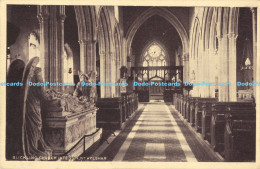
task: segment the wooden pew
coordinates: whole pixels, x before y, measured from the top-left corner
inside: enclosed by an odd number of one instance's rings
[[[132,94],[129,93],[128,96],[129,112],[129,116],[131,116],[133,112],[133,105]]]
[[[181,103],[181,95],[179,93],[177,96],[177,109],[180,114],[181,108],[180,110],[181,105],[180,107]]]
[[[183,90],[178,88],[173,90],[173,96],[172,103],[175,107],[177,111],[178,109],[177,110],[178,99],[178,95],[182,94],[183,92]]]
[[[190,112],[189,118],[190,116],[190,120],[189,121],[193,127],[195,124],[195,102],[197,98],[198,100],[198,97],[190,97],[189,101],[190,109],[189,113]]]
[[[204,102],[211,102],[217,100],[214,98],[197,98],[195,102],[195,129],[196,131],[201,133],[202,125],[202,121],[201,123],[202,117],[202,106]]]
[[[210,128],[211,134],[211,145],[213,149],[223,155],[224,151],[224,134],[226,123],[225,115],[228,113],[232,112],[241,111],[247,111],[251,107],[252,107],[253,103],[249,102],[217,102],[212,105],[212,109],[211,124]]]
[[[138,93],[134,93],[134,106],[135,104],[134,110],[136,111],[138,108],[139,101],[138,100]]]
[[[131,100],[132,104],[131,102],[132,106],[132,113],[131,113],[132,115],[135,111],[135,96],[133,92],[131,95]]]
[[[163,92],[163,98],[165,102],[172,102],[172,100],[173,96],[172,98],[174,91],[174,89],[165,89]]]
[[[182,113],[184,118],[186,119],[187,117],[186,112],[187,114],[187,106],[188,100],[188,96],[183,96],[183,102],[182,107],[183,113]]]
[[[177,104],[176,108],[179,113],[180,113],[181,109],[180,110],[181,106],[181,94],[177,94],[177,96],[176,100]]]
[[[121,129],[123,120],[122,119],[122,101],[121,97],[117,98],[98,98],[96,106],[99,108],[97,112],[97,127],[100,128],[109,129],[111,130],[116,129]]]
[[[201,121],[202,123],[201,125],[202,129],[200,130],[202,130],[201,134],[203,138],[204,139],[210,142],[210,127],[212,112],[211,113],[212,105],[213,104],[217,102],[217,100],[211,100],[209,101],[204,101],[202,107],[202,114],[201,119],[202,117]]]
[[[192,100],[195,100],[199,97],[193,97],[189,96],[187,99],[186,108],[186,118],[188,122],[191,122],[191,108]]]
[[[121,95],[122,103],[122,121],[125,122],[127,118],[126,112],[127,114],[126,110],[127,111],[126,107],[127,101],[126,95],[124,94]]]
[[[190,96],[187,97],[186,106],[186,112],[185,117],[189,123],[190,119]]]
[[[184,99],[183,101],[184,97],[182,94],[180,97],[180,113],[183,117],[184,115],[183,116],[183,111],[184,105],[183,107],[184,103]]]
[[[150,101],[150,97],[149,90],[147,89],[145,90],[141,90],[137,91],[138,93],[138,98],[139,96],[138,100],[141,102],[149,102]]]
[[[255,106],[256,105],[252,104],[247,106],[247,109],[243,108],[242,110],[240,109],[231,110],[230,112],[225,115],[226,122],[224,136],[224,147],[225,161],[255,161],[256,145],[256,115]]]
[[[175,107],[175,109],[177,109],[176,107],[177,105],[177,101],[176,103],[177,99],[177,93],[174,93],[173,96],[172,103]]]

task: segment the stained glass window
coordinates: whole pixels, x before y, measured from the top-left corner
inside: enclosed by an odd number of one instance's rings
[[[144,53],[143,58],[144,58],[143,61],[143,65],[144,67],[151,66],[166,66],[166,58],[164,49],[159,45],[156,43],[152,43],[146,50]]]

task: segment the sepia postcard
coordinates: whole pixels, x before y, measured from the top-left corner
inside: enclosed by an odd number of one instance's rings
[[[75,1],[63,0],[0,0],[1,17],[0,42],[0,104],[0,168],[6,169],[27,168],[80,168],[125,169],[150,168],[154,169],[183,168],[241,168],[260,169],[259,156],[260,133],[259,129],[260,96],[259,19],[259,0],[210,0],[147,0],[143,1],[133,0],[79,0]]]

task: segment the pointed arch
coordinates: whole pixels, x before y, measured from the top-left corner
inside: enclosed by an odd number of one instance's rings
[[[100,24],[106,25],[106,28],[104,29],[107,29],[106,34],[107,32],[107,36],[109,43],[107,47],[109,47],[110,52],[114,51],[113,50],[113,45],[111,44],[114,44],[113,31],[112,27],[111,22],[110,16],[109,9],[104,6],[100,7],[98,14],[100,15],[98,15],[98,19],[99,21],[101,20],[102,22],[98,22],[98,27],[102,26]]]
[[[79,41],[82,40],[92,41],[96,40],[97,34],[97,21],[95,7],[93,6],[75,6],[74,8],[75,10],[76,18],[78,26],[78,31]]]
[[[189,40],[188,35],[184,27],[177,17],[171,12],[169,10],[162,7],[152,7],[142,13],[133,23],[128,30],[127,35],[126,33],[127,45],[127,49],[128,55],[130,52],[131,44],[134,37],[136,33],[139,28],[146,20],[155,15],[158,15],[164,18],[165,19],[175,28],[179,35],[182,42],[184,54],[188,54],[189,50]]]

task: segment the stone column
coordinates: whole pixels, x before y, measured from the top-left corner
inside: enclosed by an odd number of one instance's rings
[[[56,6],[50,6],[50,12],[49,29],[49,61],[50,65],[49,66],[49,77],[50,77],[49,81],[51,82],[55,82],[56,80],[57,75],[56,68],[57,67],[56,62],[57,52],[56,54],[57,48],[57,29],[56,31],[57,25],[57,20],[56,15],[57,11]]]
[[[237,101],[237,84],[236,86],[237,80],[236,76],[237,70],[237,65],[236,60],[237,62],[236,55],[236,45],[237,35],[233,33],[231,33],[228,35],[229,39],[229,48],[228,70],[228,80],[231,84],[232,85],[228,87],[229,98],[228,101]]]
[[[120,51],[116,53],[118,53],[118,56],[116,58],[116,82],[120,82],[120,71],[121,65],[120,54],[121,52]],[[116,89],[116,97],[120,97],[120,86],[117,86]],[[120,47],[117,47],[119,48],[117,48],[115,49],[120,50]]]
[[[99,53],[100,57],[100,82],[104,83],[106,80],[106,76],[105,71],[106,73],[105,66],[105,53],[106,52],[102,51]],[[105,90],[105,86],[101,85],[100,84],[101,98],[106,98],[105,95],[106,97]]]
[[[40,29],[40,50],[41,56],[39,56],[40,58],[40,64],[42,65],[39,65],[42,69],[43,80],[45,81],[49,81],[49,71],[48,73],[49,65],[49,61],[48,63],[49,57],[49,47],[48,43],[49,37],[49,21],[48,23],[49,17],[49,10],[48,6],[37,6],[37,17],[39,21]]]
[[[183,55],[183,83],[184,83],[189,81],[189,54],[187,53]],[[188,93],[185,89],[184,91],[184,95],[187,95]]]
[[[214,50],[215,49],[211,49],[209,52],[209,62],[208,60],[209,66],[209,82],[211,83],[215,83],[216,81],[215,82],[216,72],[216,61],[217,61],[216,59],[218,56]],[[209,88],[210,92],[210,98],[215,98],[215,91],[216,87],[212,85],[212,86],[209,87],[210,89]]]
[[[123,38],[122,41],[122,50],[121,65],[123,66],[127,66],[127,43],[125,38]]]
[[[257,74],[256,75],[257,63],[257,8],[251,8],[252,16],[252,20],[253,36],[253,79],[254,77],[253,82],[257,80],[256,76]],[[256,88],[255,86],[253,87],[254,91],[254,96],[256,96]]]
[[[209,74],[211,63],[210,65],[209,58],[209,53],[210,55],[209,49],[205,49],[204,53],[203,62],[203,71],[204,77],[203,81],[206,83],[209,83],[210,81]],[[210,96],[210,86],[204,85],[203,87],[204,93],[204,97],[209,98]]]
[[[115,59],[115,52],[110,52],[109,55],[109,57],[111,61],[110,66],[110,70],[111,78],[109,82],[114,83],[116,82],[116,72],[115,68],[116,70]],[[109,86],[109,87],[111,91],[111,96],[109,96],[113,98],[114,97],[116,92],[115,91],[115,86]]]
[[[80,45],[80,71],[81,71],[85,73],[87,72],[87,59],[86,55],[87,51],[87,40],[82,39],[78,41]]]
[[[228,38],[227,34],[220,36],[219,38],[218,36],[219,46],[219,62],[218,60],[219,68],[219,83],[224,83],[228,82],[228,51],[227,53],[228,47],[227,49],[228,43]],[[228,86],[223,85],[218,87],[219,89],[219,101],[226,102],[228,101]]]
[[[201,83],[202,83],[203,79],[203,68],[202,70],[203,66],[202,55],[203,54],[201,45],[198,45],[198,63],[197,74],[196,72],[197,77],[196,82]],[[204,90],[202,86],[200,86],[202,85],[198,86],[198,97],[204,97]]]
[[[80,70],[85,73],[89,74],[92,71],[96,71],[96,40],[89,40],[81,39],[80,41],[79,39],[80,49]],[[95,78],[94,77],[96,83],[96,76]]]
[[[44,80],[53,83],[59,82],[63,82],[63,66],[64,40],[64,30],[65,10],[65,6],[38,6],[38,17],[40,25],[40,47],[42,56],[41,57],[41,65],[42,67]],[[57,86],[52,88],[54,88],[60,91],[63,89]],[[51,86],[47,86],[48,89]]]
[[[57,74],[56,79],[57,82],[61,82],[61,84],[64,80],[64,44],[64,21],[66,17],[65,12],[65,6],[59,6],[58,8],[57,25],[57,40],[56,61],[55,66],[56,64],[56,70]],[[58,86],[58,90],[61,91],[64,89],[64,86]]]
[[[105,81],[103,82],[107,83],[111,82],[111,73],[112,75],[111,68],[111,57],[110,52],[105,52],[104,59],[104,66],[103,70],[104,68]],[[105,92],[104,90],[105,94],[104,97],[107,98],[112,98],[111,89],[111,87],[106,85],[105,87],[104,85]]]
[[[86,66],[85,70],[87,74],[88,73],[91,71],[96,71],[96,41],[94,40],[90,40],[86,41],[86,44],[87,52],[85,56],[86,56]]]

